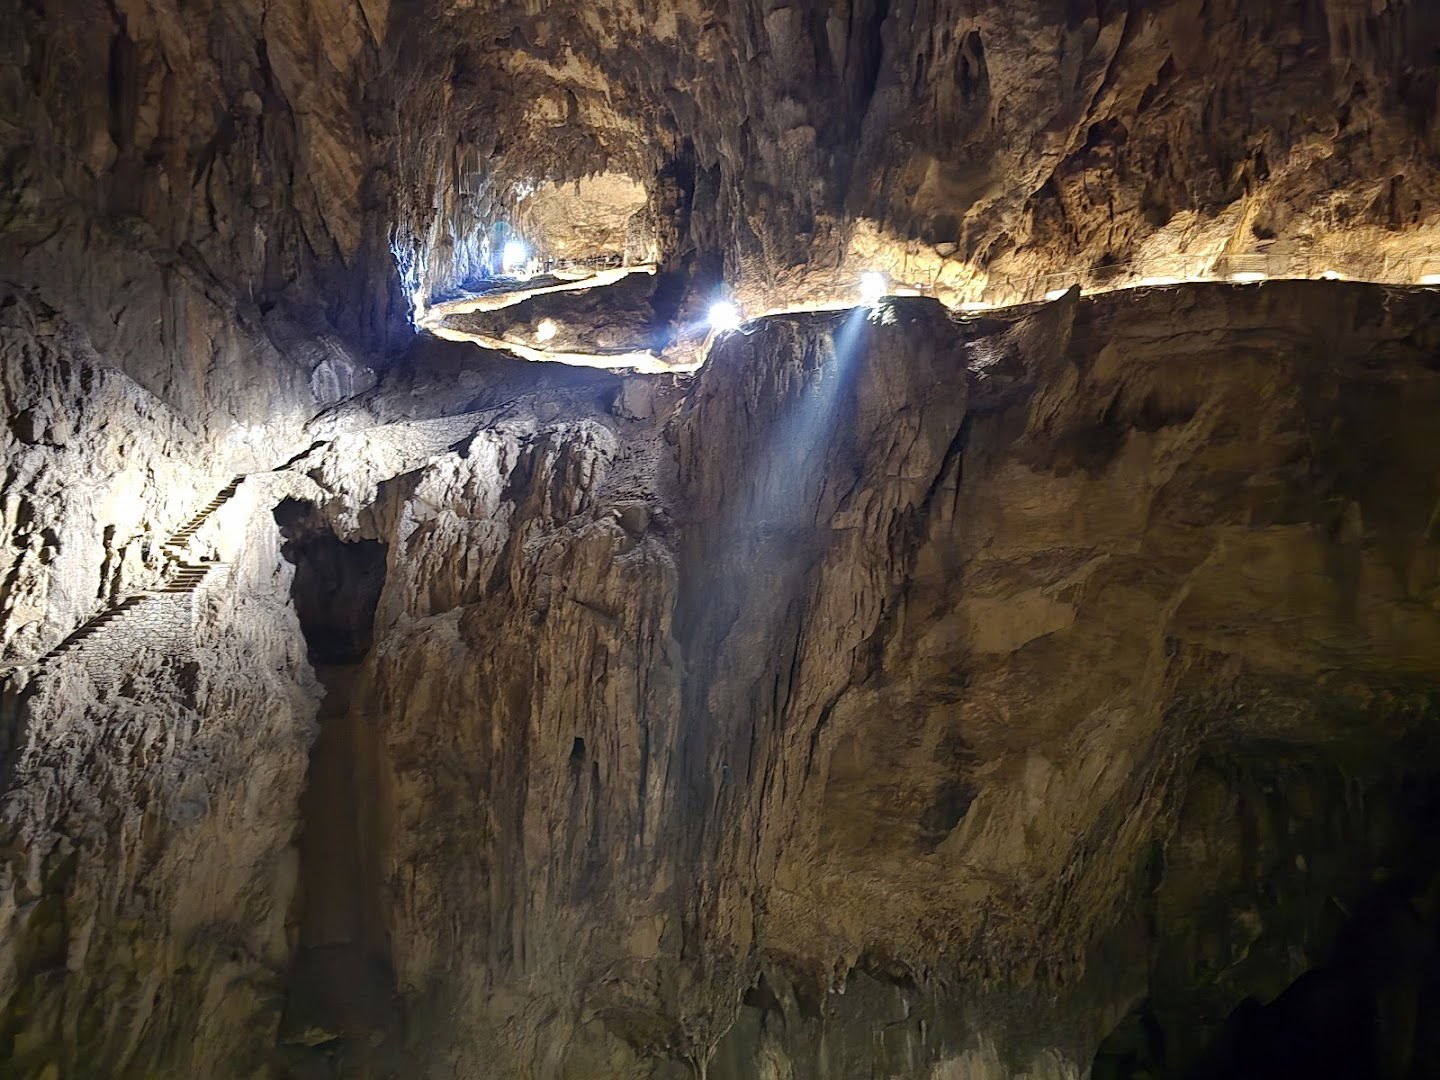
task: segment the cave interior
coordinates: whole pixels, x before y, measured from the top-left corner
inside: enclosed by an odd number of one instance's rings
[[[1427,0],[292,0],[0,0],[0,1079],[535,1080],[1440,1080],[1440,224],[1440,5]]]

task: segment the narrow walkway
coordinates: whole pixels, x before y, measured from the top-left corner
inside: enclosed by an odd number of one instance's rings
[[[945,282],[938,269],[929,281],[907,280],[905,272],[887,277],[887,296],[929,296],[962,315],[998,311],[1059,299],[1076,286],[1089,295],[1202,282],[1246,285],[1275,280],[1323,280],[1426,287],[1440,286],[1440,254],[1398,256],[1358,252],[1344,255],[1246,253],[1233,255],[1177,256],[1139,264],[1123,264],[1047,274],[986,277],[978,284]],[[552,350],[443,326],[446,315],[499,310],[547,292],[604,286],[634,271],[656,273],[655,264],[610,269],[574,282],[532,289],[495,292],[435,305],[423,312],[418,325],[439,338],[470,342],[532,361],[643,372],[687,372],[703,366],[713,334],[694,353],[694,362],[667,362],[651,350],[584,353]],[[858,273],[853,281],[833,284],[834,296],[748,311],[745,321],[791,313],[855,309],[862,282]]]
[[[517,278],[494,279],[501,284],[496,287],[461,298],[429,305],[419,313],[418,324],[432,331],[448,315],[501,310],[541,295],[569,291],[577,291],[607,286],[635,273],[655,274],[658,268],[653,262],[600,269],[581,277],[572,279],[549,275],[525,279]]]
[[[447,340],[473,343],[492,350],[509,352],[522,359],[535,362],[563,363],[572,366],[630,370],[646,373],[693,370],[696,365],[678,365],[665,363],[654,352],[637,350],[589,353],[562,351],[534,347],[471,331],[457,330],[438,324],[424,326],[432,335]]]
[[[111,662],[112,674],[123,669],[120,664],[138,645],[179,649],[193,642],[194,622],[193,598],[199,589],[229,567],[225,562],[195,557],[191,549],[193,539],[215,513],[235,495],[245,478],[239,475],[160,544],[166,560],[161,579],[154,588],[134,591],[83,624],[42,656],[0,670],[0,680],[20,671],[39,676],[59,658],[77,655]]]

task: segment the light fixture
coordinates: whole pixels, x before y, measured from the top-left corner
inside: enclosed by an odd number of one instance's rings
[[[708,323],[714,329],[721,332],[733,330],[739,327],[742,322],[742,316],[735,304],[729,301],[719,301],[711,305],[708,314]]]
[[[525,244],[521,241],[512,239],[506,242],[502,250],[502,272],[508,274],[521,267],[527,262],[529,254]]]
[[[1440,285],[1440,274],[1432,274],[1423,274],[1419,279],[1419,284],[1424,285]]]
[[[875,304],[886,294],[888,283],[886,276],[880,272],[871,271],[863,274],[860,280],[860,290],[863,301],[868,304]]]
[[[960,303],[959,308],[962,312],[976,312],[990,310],[994,305],[989,302],[977,300],[975,301],[967,301]]]
[[[1045,300],[1050,301],[1057,300],[1065,296],[1071,291],[1069,287],[1052,289],[1045,294]]]
[[[1230,274],[1230,281],[1237,283],[1253,283],[1265,280],[1267,277],[1266,273],[1255,271],[1241,271]]]
[[[556,335],[558,329],[556,324],[552,319],[546,318],[541,320],[537,326],[534,337],[537,341],[542,343],[553,339]]]
[[[1342,276],[1339,271],[1331,270],[1325,270],[1320,275],[1321,279],[1332,281],[1341,280]]]
[[[1178,278],[1167,276],[1155,276],[1140,279],[1137,285],[1143,287],[1173,285],[1181,283]]]

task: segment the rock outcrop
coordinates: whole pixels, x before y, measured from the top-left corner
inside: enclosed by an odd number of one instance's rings
[[[1434,358],[1440,317],[1428,293],[1325,284],[1171,289],[1049,305],[1006,319],[953,323],[933,301],[772,320],[726,338],[691,386],[658,393],[639,414],[599,375],[586,394],[534,395],[482,416],[443,453],[392,427],[339,439],[304,467],[330,495],[317,505],[342,541],[384,543],[387,565],[349,724],[368,730],[378,795],[352,842],[373,861],[393,969],[422,1070],[555,1076],[770,1075],[1083,1075],[1103,1040],[1140,1002],[1169,1039],[1172,1069],[1199,1058],[1246,995],[1270,996],[1330,956],[1344,917],[1386,880],[1429,880],[1407,805],[1433,798],[1436,619],[1435,456],[1424,435],[1440,389]]]

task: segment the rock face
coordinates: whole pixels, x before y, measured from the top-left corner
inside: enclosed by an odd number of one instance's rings
[[[418,1069],[466,1076],[483,1061],[503,1075],[712,1075],[1083,1076],[1103,1039],[1137,1006],[1164,1032],[1172,1070],[1199,1059],[1246,995],[1271,996],[1330,956],[1348,910],[1434,874],[1414,844],[1415,802],[1427,803],[1435,760],[1435,456],[1424,434],[1439,391],[1440,314],[1428,295],[1337,285],[1162,289],[1098,301],[1065,300],[1011,319],[955,324],[932,302],[770,321],[725,339],[688,389],[660,392],[644,414],[613,407],[614,384],[514,401],[504,413],[474,413],[446,453],[404,424],[340,438],[305,467],[330,496],[318,505],[341,541],[385,544],[386,570],[349,723],[374,758],[376,801],[351,840],[368,857]]]
[[[268,1059],[293,951],[287,924],[298,871],[293,837],[319,689],[308,667],[273,529],[246,527],[260,521],[252,491],[225,512],[232,561],[211,571],[201,588],[151,596],[75,648],[52,654],[44,667],[12,675],[3,693],[6,794],[1,812],[7,857],[0,879],[4,947],[0,954],[1,1035],[7,1076],[162,1075],[253,1075]]]
[[[6,4],[0,14],[0,391],[0,522],[0,846],[0,1075],[21,1077],[254,1075],[271,1057],[295,948],[290,909],[298,882],[296,835],[320,688],[309,666],[271,509],[283,495],[255,478],[186,531],[237,474],[263,473],[304,448],[302,424],[322,406],[362,390],[374,377],[344,333],[389,333],[390,266],[367,254],[378,237],[357,194],[366,173],[350,93],[376,50],[360,11],[324,13],[303,5],[263,13],[143,3],[119,6]],[[365,283],[365,261],[380,269],[378,294]],[[310,65],[322,40],[331,64]]]
[[[532,340],[544,315],[571,349],[662,344],[723,289],[765,308],[807,300],[864,261],[908,282],[1264,251],[1411,260],[1434,244],[1438,15],[1418,0],[894,3],[454,4],[274,0],[264,5],[0,1],[0,1023],[0,1077],[879,1077],[1414,1076],[1437,1055],[1437,495],[1440,314],[1433,291],[1332,283],[1142,290],[959,321],[929,299],[766,319],[722,338],[697,376],[632,377],[517,362],[413,334],[413,308],[481,273],[500,225],[551,233],[557,253],[657,257],[659,272],[608,294],[567,294],[475,326]]]

